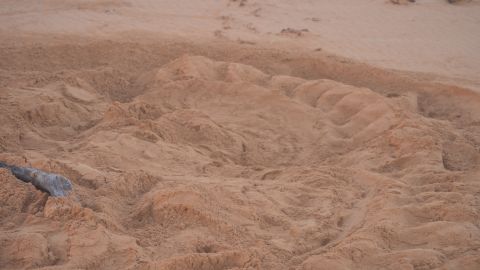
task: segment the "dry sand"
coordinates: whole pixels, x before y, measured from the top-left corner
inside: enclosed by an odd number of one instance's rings
[[[1,1],[0,15],[0,160],[13,164],[31,166],[67,176],[74,184],[74,193],[67,198],[53,198],[16,179],[7,171],[0,168],[0,269],[480,269],[480,61],[480,4],[475,0],[452,5],[444,1],[424,1],[398,6],[386,1],[347,0],[329,1],[66,1],[44,1]]]

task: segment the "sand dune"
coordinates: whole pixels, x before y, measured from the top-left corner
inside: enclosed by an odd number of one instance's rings
[[[49,21],[32,29],[21,14],[35,8],[22,3],[8,3],[2,10],[1,21],[13,16],[18,33],[2,32],[0,55],[0,160],[21,166],[27,165],[64,175],[73,181],[74,191],[68,198],[54,198],[17,179],[6,170],[0,168],[0,269],[478,269],[480,265],[480,196],[480,95],[474,90],[463,87],[473,71],[462,73],[459,84],[439,83],[437,79],[420,74],[393,71],[305,47],[301,50],[269,44],[254,44],[217,36],[194,41],[176,36],[151,37],[142,31],[126,36],[117,33],[108,37],[98,33],[86,34],[70,25],[58,25],[60,33],[48,27]],[[62,17],[74,11],[73,21],[107,10],[129,16],[156,8],[154,1],[144,1],[135,5],[128,1],[48,1],[49,11]],[[183,23],[175,23],[174,32],[201,18],[186,19],[195,7],[178,0],[185,13],[172,13],[173,22],[183,16]],[[252,8],[252,1],[226,1],[239,14]],[[311,30],[299,35],[284,32],[280,37],[298,40],[312,34]],[[235,30],[236,19],[222,18],[223,26]],[[410,8],[382,2],[381,8]],[[454,7],[477,6],[474,1]],[[292,14],[302,13],[306,6],[300,6]],[[200,27],[212,34],[209,23]],[[279,3],[271,10],[277,10],[288,3]],[[205,10],[216,6],[213,2],[207,2]],[[417,6],[429,5],[428,1],[418,1]],[[247,41],[248,34],[242,32],[240,37]]]

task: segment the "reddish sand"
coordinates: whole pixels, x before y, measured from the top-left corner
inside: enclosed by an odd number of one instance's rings
[[[224,1],[222,10],[213,0],[190,5],[185,1],[126,1],[45,1],[5,1],[0,18],[0,161],[59,173],[71,179],[75,190],[68,198],[53,198],[18,180],[5,169],[0,169],[0,269],[480,269],[480,96],[477,91],[480,53],[470,49],[471,36],[458,34],[462,49],[437,54],[439,63],[450,57],[474,68],[448,75],[454,65],[429,69],[435,64],[426,48],[424,58],[392,56],[380,50],[403,42],[388,43],[355,52],[356,56],[335,52],[355,59],[336,56],[325,50],[312,50],[314,30],[303,31],[295,17],[309,16],[306,0],[293,10],[289,1]],[[469,16],[479,10],[477,1],[456,5],[431,1],[401,6],[379,1],[370,1],[380,10],[410,9],[414,17],[418,8],[459,9],[470,15],[455,22],[460,26],[480,24]],[[290,9],[292,25],[271,36],[251,26],[241,30],[235,22],[252,17],[269,22],[270,27]],[[192,16],[196,11],[218,10],[204,18]],[[166,24],[156,32],[145,25],[149,22]],[[384,65],[368,60],[372,54],[385,60]],[[343,43],[334,34],[322,39]],[[309,23],[322,23],[323,18],[310,17]],[[455,58],[463,50],[470,58]],[[387,31],[380,27],[377,34],[385,37]],[[318,1],[327,8],[332,1]],[[35,14],[40,8],[46,17]],[[403,71],[387,70],[393,66]]]

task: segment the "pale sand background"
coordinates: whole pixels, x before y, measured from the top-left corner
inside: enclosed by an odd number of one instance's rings
[[[438,0],[398,6],[382,0],[285,1],[56,1],[0,1],[0,160],[14,164],[32,166],[65,175],[73,181],[75,191],[69,198],[51,198],[14,178],[9,172],[0,169],[0,269],[453,269],[480,269],[480,97],[477,92],[480,88],[480,5],[477,0],[454,5]]]
[[[17,33],[47,33],[83,35],[97,38],[127,31],[149,31],[154,36],[169,34],[190,38],[210,38],[215,31],[221,31],[223,35],[233,40],[239,39],[265,45],[275,41],[312,50],[321,48],[329,52],[383,67],[402,70],[433,73],[474,83],[478,88],[480,64],[480,2],[474,1],[464,4],[451,5],[441,0],[421,0],[409,5],[393,5],[384,0],[290,1],[267,0],[263,1],[246,1],[244,6],[239,8],[241,1],[220,1],[216,0],[198,1],[179,0],[99,1],[4,1],[0,7],[0,29]],[[282,38],[277,35],[283,28],[308,29],[309,33],[300,39]]]

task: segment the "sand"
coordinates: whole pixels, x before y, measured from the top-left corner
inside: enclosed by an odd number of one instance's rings
[[[247,1],[50,1],[2,1],[0,16],[0,160],[20,166],[31,166],[69,177],[75,190],[68,198],[54,198],[17,179],[6,170],[0,168],[0,269],[480,269],[480,87],[479,19],[479,1],[466,1],[452,5],[445,1],[419,1],[400,6],[384,1]]]

